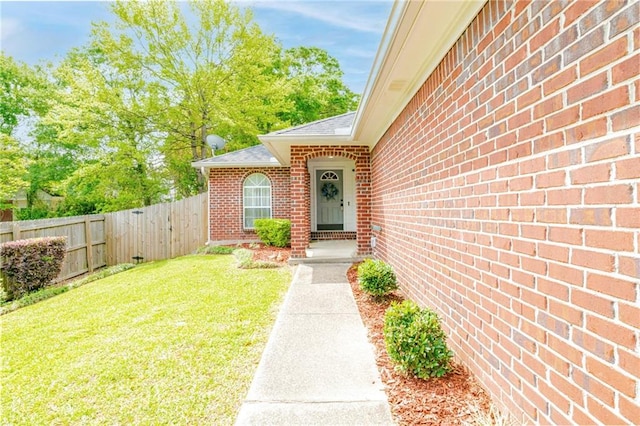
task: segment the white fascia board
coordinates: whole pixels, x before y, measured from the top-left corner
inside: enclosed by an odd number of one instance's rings
[[[203,168],[207,169],[218,168],[254,168],[277,167],[282,167],[281,163],[277,161],[269,162],[237,162],[219,163],[213,162],[202,161],[198,162],[194,162],[190,165],[195,168]]]
[[[365,110],[377,81],[379,80],[382,65],[387,59],[391,45],[396,36],[396,30],[404,14],[409,3],[408,1],[394,1],[392,8],[375,57],[359,104],[353,121],[351,133],[354,137],[361,119],[363,111]]]
[[[377,69],[372,70],[367,89],[356,115],[353,133],[354,138],[368,142],[373,149],[384,133],[428,78],[454,44],[481,10],[487,0],[425,0],[423,1],[403,1],[390,19],[398,19],[386,46],[383,56]]]

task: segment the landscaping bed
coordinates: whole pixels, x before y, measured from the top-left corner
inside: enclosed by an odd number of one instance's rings
[[[361,316],[368,331],[369,340],[375,347],[376,362],[388,397],[394,419],[399,425],[434,425],[493,424],[500,423],[493,416],[490,399],[469,371],[465,367],[454,361],[452,371],[441,378],[423,380],[397,372],[386,351],[383,332],[384,314],[392,301],[403,301],[402,296],[395,291],[385,302],[377,303],[367,294],[360,290],[357,280],[357,264],[348,269],[347,275]]]
[[[241,243],[232,247],[250,249],[253,253],[253,261],[272,262],[283,265],[288,264],[291,249],[289,247],[281,248],[273,246],[268,246],[262,243]]]

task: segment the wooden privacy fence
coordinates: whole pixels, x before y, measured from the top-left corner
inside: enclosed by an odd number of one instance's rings
[[[208,230],[207,193],[199,195],[171,203],[158,204],[142,208],[98,215],[13,222],[0,222],[0,243],[21,239],[54,236],[67,236],[67,253],[59,279],[64,280],[89,272],[104,266],[141,261],[163,260],[191,253],[208,240]]]
[[[208,231],[207,193],[170,203],[158,204],[139,209],[135,209],[106,214],[105,226],[107,242],[107,264],[112,265],[129,262],[163,260],[191,253],[207,241]]]
[[[13,222],[0,222],[0,243],[31,238],[58,236],[67,236],[67,241],[66,257],[58,280],[65,280],[89,272],[106,265],[105,215],[91,215],[89,216],[47,219]]]

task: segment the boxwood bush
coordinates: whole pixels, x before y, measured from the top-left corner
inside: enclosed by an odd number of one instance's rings
[[[397,283],[396,276],[393,268],[382,260],[367,259],[359,265],[357,273],[359,285],[362,290],[376,298],[382,298],[398,288]]]
[[[50,283],[59,275],[66,252],[66,237],[47,237],[21,240],[0,244],[0,258],[3,288],[9,301],[20,297],[25,294],[38,290]]]
[[[264,244],[279,247],[286,247],[290,245],[291,224],[290,220],[284,219],[257,219],[254,221],[254,225],[257,235]]]
[[[397,363],[397,368],[401,371],[411,373],[420,378],[424,379],[444,376],[450,369],[450,360],[453,355],[446,343],[446,335],[442,329],[439,317],[435,312],[427,308],[423,309],[413,302],[408,300],[401,303],[393,303],[387,310],[385,314],[383,331],[387,351],[391,360]]]

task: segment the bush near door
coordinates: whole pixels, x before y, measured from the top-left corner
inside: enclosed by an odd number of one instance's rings
[[[256,219],[254,222],[255,229],[258,236],[264,244],[279,247],[286,247],[290,245],[291,221],[286,219]]]
[[[358,266],[358,280],[361,289],[372,296],[377,299],[383,298],[398,288],[397,281],[395,273],[390,265],[381,260],[367,259]]]

